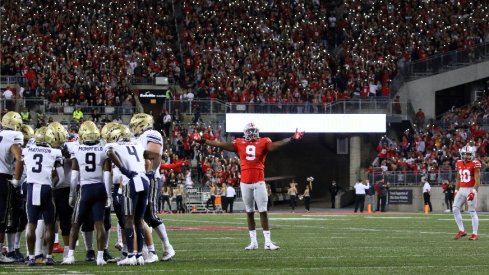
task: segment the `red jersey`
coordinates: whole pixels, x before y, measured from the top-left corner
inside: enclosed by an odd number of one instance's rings
[[[458,160],[456,163],[456,169],[459,175],[460,181],[460,187],[474,187],[475,183],[474,179],[475,171],[476,169],[480,169],[481,167],[481,163],[477,160],[473,160],[467,163],[462,160]]]
[[[268,151],[268,144],[273,142],[268,138],[260,138],[255,141],[247,141],[242,138],[238,138],[233,141],[234,148],[240,158],[241,164],[241,182],[246,183],[254,183],[264,181],[264,165]]]

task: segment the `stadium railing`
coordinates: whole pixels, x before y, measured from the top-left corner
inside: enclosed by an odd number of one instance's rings
[[[12,75],[3,75],[1,76],[0,77],[0,83],[6,85],[17,84],[23,85],[28,82],[24,76]]]
[[[455,182],[456,170],[452,170],[448,171],[439,172],[431,173],[425,173],[409,171],[397,171],[375,172],[371,172],[367,175],[371,183],[375,183],[382,179],[392,185],[399,186],[411,186],[422,185],[422,177],[427,177],[428,181],[432,184],[441,184],[444,180],[448,180],[453,183]],[[481,184],[489,184],[489,170],[484,170],[486,171],[481,171]]]
[[[389,98],[375,98],[343,100],[327,104],[322,104],[303,103],[299,104],[293,103],[276,103],[272,104],[266,103],[234,103],[208,99],[202,100],[167,100],[164,104],[167,110],[180,109],[181,113],[193,114],[197,109],[202,114],[233,113],[322,113],[329,114],[336,113],[340,114],[351,113],[379,113],[393,115],[406,116],[407,110],[407,102],[400,102],[401,113],[396,113],[395,103]]]

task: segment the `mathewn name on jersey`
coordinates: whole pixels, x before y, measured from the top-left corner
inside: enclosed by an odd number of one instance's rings
[[[47,153],[51,153],[51,150],[53,149],[47,148],[31,147],[27,148],[28,150],[28,152],[34,152]]]

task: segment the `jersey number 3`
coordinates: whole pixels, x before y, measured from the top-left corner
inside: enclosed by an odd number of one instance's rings
[[[245,151],[246,149],[246,160],[247,160],[251,161],[256,159],[256,147],[253,145],[247,145]]]

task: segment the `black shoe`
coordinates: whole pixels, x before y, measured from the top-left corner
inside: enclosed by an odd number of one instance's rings
[[[17,258],[19,262],[24,262],[24,256],[20,251],[20,249],[15,249],[16,258]]]
[[[106,248],[104,251],[103,258],[105,262],[111,262],[115,259],[109,254],[109,252]]]
[[[94,250],[88,250],[86,254],[86,258],[85,261],[91,262],[95,261],[95,254]]]
[[[27,264],[29,266],[35,266],[36,264],[35,259],[28,259]]]
[[[14,260],[14,262],[19,262],[19,259],[18,259],[16,254],[15,251],[10,251],[12,252],[7,252],[5,255],[5,256]]]
[[[54,261],[53,258],[46,258],[45,263],[46,266],[52,266],[54,265]]]

